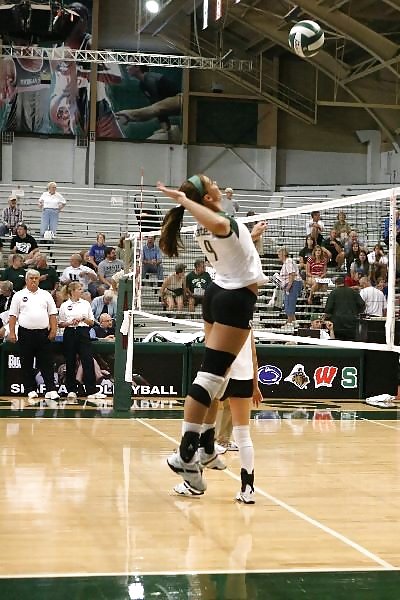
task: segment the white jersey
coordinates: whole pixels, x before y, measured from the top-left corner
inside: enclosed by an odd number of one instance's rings
[[[229,235],[223,237],[215,235],[203,227],[198,226],[195,235],[197,241],[202,251],[216,272],[214,282],[223,289],[239,289],[255,283],[261,285],[268,280],[262,270],[261,260],[252,240],[250,233],[244,224],[229,217],[231,228]]]

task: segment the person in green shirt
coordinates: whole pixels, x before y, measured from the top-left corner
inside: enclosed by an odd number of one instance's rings
[[[25,286],[25,280],[26,270],[23,266],[23,255],[19,254],[13,254],[11,261],[11,266],[7,267],[1,274],[1,281],[9,281],[13,283],[13,287],[14,291],[22,290]]]
[[[59,281],[59,277],[56,271],[53,267],[48,266],[47,262],[47,258],[45,254],[38,254],[36,258],[36,269],[40,272],[40,277],[39,288],[51,292],[56,288]]]
[[[210,274],[205,270],[205,263],[203,259],[197,259],[194,263],[194,270],[187,275],[186,280],[188,299],[189,311],[194,311],[196,305],[202,303],[205,290],[212,281]]]

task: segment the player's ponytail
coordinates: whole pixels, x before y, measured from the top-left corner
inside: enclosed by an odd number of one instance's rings
[[[167,212],[163,220],[159,244],[160,249],[169,257],[178,257],[180,252],[184,247],[180,234],[180,230],[182,226],[184,211],[184,206],[176,206]],[[187,197],[192,200],[201,204],[203,203],[203,198],[206,193],[205,181],[203,175],[194,175],[182,184],[179,189],[184,192]]]

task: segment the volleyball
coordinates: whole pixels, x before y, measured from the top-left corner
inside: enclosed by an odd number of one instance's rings
[[[317,54],[324,44],[324,33],[318,23],[310,20],[303,20],[294,25],[290,31],[288,40],[290,48],[301,58],[308,58]]]

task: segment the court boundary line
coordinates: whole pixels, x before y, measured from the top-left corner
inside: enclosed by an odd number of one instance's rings
[[[400,427],[395,427],[382,422],[369,419],[362,417],[358,417],[357,420],[363,421],[379,426],[385,427],[391,429],[395,431],[400,431]]]
[[[255,491],[260,495],[274,503],[293,515],[299,518],[345,544],[371,560],[382,566],[386,570],[398,570],[395,566],[370,551],[361,545],[326,525],[311,517],[280,499],[255,486]],[[145,420],[138,418],[137,421],[149,429],[171,441],[175,444],[179,445],[178,441],[163,433],[162,431],[146,422]],[[241,482],[240,477],[228,469],[220,471],[235,480]]]
[[[242,570],[229,569],[225,570],[199,570],[195,571],[191,570],[177,571],[142,571],[100,572],[91,573],[85,572],[68,573],[22,574],[0,574],[0,580],[5,579],[37,579],[91,577],[124,577],[129,576],[136,577],[157,576],[204,575],[208,574],[217,575],[254,574],[268,575],[271,574],[304,574],[308,573],[312,574],[317,573],[375,573],[400,571],[397,567],[390,569],[374,567],[360,567],[351,568],[347,567],[336,568],[332,567],[324,568],[316,567],[315,569],[307,568],[285,569],[272,569],[262,570],[258,569]]]

